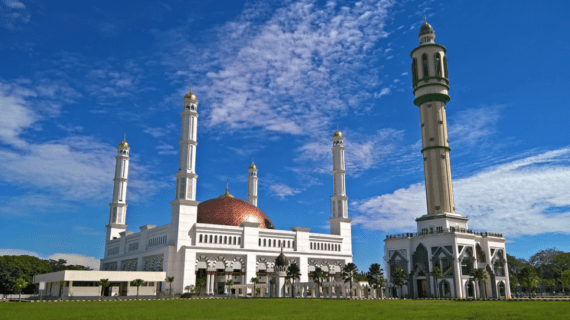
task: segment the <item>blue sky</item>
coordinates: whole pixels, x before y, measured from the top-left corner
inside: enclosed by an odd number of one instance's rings
[[[231,193],[244,200],[247,192],[247,169],[253,157],[259,169],[259,206],[280,230],[302,225],[314,232],[328,232],[332,187],[330,139],[338,124],[345,137],[349,214],[353,219],[353,258],[361,270],[382,259],[385,234],[415,231],[415,219],[426,212],[420,140],[419,112],[413,103],[409,52],[418,45],[417,35],[425,12],[436,33],[436,42],[447,47],[451,100],[447,106],[456,210],[470,219],[470,228],[503,233],[507,238],[507,252],[523,259],[547,247],[570,251],[570,119],[567,53],[570,48],[570,4],[564,1],[541,3],[534,1],[371,1],[351,2],[301,1],[297,2],[181,1],[150,2],[132,1],[0,1],[0,185],[0,254],[28,253],[44,257],[63,257],[75,263],[94,264],[103,254],[104,227],[107,223],[116,149],[125,132],[131,147],[127,223],[133,232],[141,225],[169,223],[177,170],[181,101],[191,82],[199,103],[197,165],[199,202],[221,195],[228,179]]]

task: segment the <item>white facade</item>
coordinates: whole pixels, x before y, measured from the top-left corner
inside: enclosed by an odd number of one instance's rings
[[[156,295],[158,284],[165,279],[165,272],[136,272],[114,271],[95,271],[73,270],[65,270],[63,271],[35,275],[33,279],[33,283],[42,284],[44,289],[40,290],[43,297],[59,297],[60,295],[64,297],[92,297],[101,296],[102,292],[102,287],[97,284],[101,279],[107,279],[112,285],[106,289],[106,296],[137,296],[137,288],[130,283],[136,279],[140,279],[145,282],[138,288],[138,294],[141,296]],[[64,285],[60,287],[60,281],[65,281]]]
[[[419,36],[420,45],[412,51],[412,70],[415,104],[419,107],[420,113],[426,194],[427,214],[417,219],[417,233],[408,233],[388,236],[385,240],[385,257],[387,277],[392,288],[389,294],[393,296],[426,297],[492,298],[511,297],[506,259],[505,238],[500,234],[485,232],[476,232],[468,229],[468,219],[455,212],[449,153],[450,149],[447,132],[446,104],[450,99],[446,52],[446,48],[434,42],[435,34],[431,26],[426,21],[421,28]],[[475,283],[470,280],[473,269],[484,269],[488,278],[487,283]],[[407,284],[401,288],[394,285],[394,272],[397,268],[403,269]],[[431,274],[435,265],[443,271],[443,275],[436,280]]]
[[[198,101],[191,91],[185,96],[183,103],[179,171],[175,175],[177,180],[175,198],[171,203],[172,209],[171,223],[163,226],[145,225],[136,233],[124,231],[127,225],[112,228],[121,230],[108,233],[105,244],[105,255],[101,262],[101,270],[140,271],[164,271],[167,276],[175,278],[172,287],[174,293],[183,293],[188,286],[195,285],[198,277],[206,279],[206,294],[226,294],[225,282],[231,278],[235,284],[250,284],[253,277],[258,277],[261,284],[269,282],[269,278],[274,271],[274,262],[282,247],[289,260],[298,264],[302,274],[300,282],[310,282],[309,273],[319,267],[329,274],[331,281],[340,280],[341,267],[352,261],[351,221],[348,217],[348,210],[344,176],[344,148],[342,144],[342,134],[333,136],[333,167],[334,183],[333,204],[338,205],[331,220],[331,234],[310,233],[308,228],[294,227],[290,230],[262,229],[259,223],[244,221],[237,225],[198,223],[198,202],[196,198],[196,187],[197,175],[195,169],[197,135]],[[249,168],[247,202],[257,207],[257,168],[253,163]]]

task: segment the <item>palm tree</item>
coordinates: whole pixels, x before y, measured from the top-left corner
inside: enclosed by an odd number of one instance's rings
[[[323,283],[326,277],[326,275],[324,271],[319,267],[317,267],[314,272],[313,275],[313,280],[317,285],[317,292],[319,299],[320,297],[320,291]]]
[[[137,300],[139,296],[139,290],[140,286],[145,282],[141,279],[134,279],[136,280],[132,281],[131,285],[136,286],[137,288]]]
[[[535,287],[538,283],[539,278],[538,277],[536,270],[531,266],[525,266],[519,271],[518,275],[517,275],[522,286],[527,288],[527,291],[529,295],[529,298],[532,298],[531,289]]]
[[[198,290],[199,296],[201,296],[202,289],[206,284],[206,280],[202,278],[198,278],[196,281],[196,286]]]
[[[402,294],[403,286],[406,285],[407,281],[405,280],[406,276],[405,272],[402,268],[396,267],[394,270],[392,277],[392,283],[396,286],[400,288],[400,297]]]
[[[287,278],[292,280],[292,291],[291,289],[292,298],[294,298],[294,294],[295,288],[294,289],[295,279],[300,279],[301,274],[298,265],[295,263],[294,263],[290,265],[289,266],[287,270]]]
[[[227,286],[231,286],[235,284],[234,283],[232,279],[229,280],[228,279],[225,283],[226,288]],[[228,292],[228,295],[232,294],[230,293],[232,292]]]
[[[59,282],[59,286],[60,292],[59,297],[62,302],[63,300],[63,289],[66,284],[66,281],[62,281],[64,280],[60,281]]]
[[[475,282],[479,287],[480,295],[482,298],[482,292],[480,287],[480,283],[482,283],[486,284],[488,279],[485,269],[481,268],[476,268],[478,269],[474,269],[470,276],[473,277],[469,280],[475,281]],[[484,286],[485,290],[485,297],[487,297],[486,286]]]
[[[172,299],[173,296],[171,287],[172,285],[173,280],[174,282],[174,277],[169,277],[167,276],[165,280],[165,281],[169,283],[169,292]]]
[[[341,275],[345,282],[350,282],[350,297],[352,300],[353,294],[353,280],[358,271],[358,270],[357,266],[353,263],[349,263],[344,266],[342,271],[342,275]]]
[[[16,280],[15,285],[17,290],[19,294],[19,302],[21,302],[21,292],[22,292],[24,288],[28,286],[28,282],[23,279],[24,278],[20,278]]]
[[[97,281],[97,286],[101,286],[102,287],[100,299],[101,301],[104,294],[105,288],[109,287],[110,285],[110,281],[109,283],[108,279],[101,279],[98,283]]]
[[[254,277],[250,280],[254,285],[254,289],[252,293],[252,297],[256,297],[257,295],[256,288],[256,284],[259,283],[259,278],[255,277]]]
[[[370,285],[376,288],[377,292],[381,293],[379,295],[381,299],[383,298],[382,289],[383,286],[386,281],[386,279],[384,279],[383,269],[381,269],[380,264],[376,263],[372,263],[370,267],[368,272],[366,276],[368,281]]]
[[[439,266],[434,266],[432,269],[432,271],[430,273],[431,276],[435,278],[435,283],[436,295],[439,299],[440,295],[439,292],[439,288],[438,279],[443,277],[443,273]]]

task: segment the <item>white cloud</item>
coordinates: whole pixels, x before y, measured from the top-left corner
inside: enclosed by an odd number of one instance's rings
[[[18,137],[22,132],[23,130],[27,128],[37,120],[37,116],[30,110],[24,106],[25,101],[21,94],[19,95],[7,95],[9,87],[1,83],[0,84],[0,108],[2,111],[2,115],[0,118],[0,141],[7,144],[16,145],[22,145],[25,143]]]
[[[450,142],[457,146],[472,146],[484,139],[491,136],[494,132],[499,116],[499,111],[503,106],[493,106],[491,107],[484,107],[476,109],[471,109],[463,110],[455,115],[453,117],[449,124],[449,129],[448,134],[450,138]]]
[[[569,233],[570,226],[570,147],[542,153],[494,166],[465,178],[454,180],[454,188],[456,212],[470,218],[470,228],[502,233],[507,236],[532,235],[548,232],[558,232]],[[359,213],[353,220],[365,228],[391,231],[412,231],[416,228],[414,219],[426,213],[425,190],[422,182],[397,190],[391,194],[387,194],[351,203]]]
[[[378,87],[378,72],[367,67],[370,63],[368,53],[373,49],[379,39],[387,37],[384,27],[391,1],[364,1],[351,5],[338,6],[331,1],[323,7],[311,0],[287,3],[270,14],[264,5],[249,7],[235,20],[223,25],[217,31],[217,42],[202,52],[185,39],[185,32],[181,31],[169,34],[172,39],[171,45],[176,47],[181,59],[187,60],[191,72],[208,74],[205,82],[195,87],[195,93],[204,92],[209,102],[205,124],[226,131],[248,128],[259,128],[264,130],[303,136],[316,136],[325,131],[330,121],[348,108],[361,108],[359,101],[371,97],[367,90]],[[205,59],[202,63],[196,59]]]
[[[163,155],[179,154],[178,153],[178,151],[171,145],[160,145],[155,148],[158,150],[158,154]]]
[[[23,3],[17,0],[2,0],[3,4],[10,8],[15,9],[25,9],[26,7]]]
[[[41,259],[51,259],[56,260],[63,259],[67,260],[67,265],[80,265],[87,266],[94,270],[99,270],[100,266],[100,260],[94,257],[77,254],[59,253],[54,254],[47,256],[43,256],[35,252],[30,251],[26,250],[16,249],[0,249],[0,256],[15,255],[27,255],[37,257]]]
[[[22,2],[15,0],[2,0],[3,6],[0,6],[0,22],[6,29],[13,30],[18,29],[21,22],[22,23],[26,24],[31,20],[31,16],[26,7]]]
[[[396,152],[402,152],[395,149],[403,136],[403,132],[390,129],[377,130],[376,135],[368,136],[349,131],[343,131],[345,151],[345,165],[348,175],[357,176],[369,169],[376,167],[381,160]],[[296,161],[304,161],[308,160],[318,164],[314,171],[323,173],[332,171],[332,142],[328,139],[323,139],[320,141],[307,143],[299,148],[300,154]],[[383,148],[377,148],[379,144]]]
[[[270,188],[271,192],[282,200],[286,197],[294,195],[300,193],[301,191],[297,189],[288,186],[284,184],[278,183],[279,184],[274,184],[270,186]]]
[[[72,102],[78,95],[76,91],[68,87],[63,83],[42,81],[38,84],[28,80],[19,79],[11,85],[0,81],[0,101],[2,109],[7,111],[7,115],[0,118],[0,179],[12,185],[27,189],[27,193],[1,197],[5,204],[0,212],[13,215],[24,215],[54,209],[58,211],[75,209],[78,202],[108,200],[111,196],[114,165],[115,147],[99,141],[93,137],[71,135],[64,138],[40,142],[25,138],[26,131],[39,126],[42,120],[59,116],[58,108],[49,106]],[[168,184],[150,179],[151,169],[141,165],[134,158],[130,161],[129,201],[145,200]],[[62,200],[66,200],[64,204],[58,205]]]

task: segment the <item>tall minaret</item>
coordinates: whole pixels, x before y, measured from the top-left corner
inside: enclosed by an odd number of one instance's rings
[[[258,179],[257,174],[258,170],[256,166],[252,160],[252,164],[249,166],[248,173],[249,171],[248,182],[248,190],[247,201],[251,204],[257,207],[258,193]]]
[[[125,139],[117,146],[118,152],[116,159],[113,196],[110,205],[109,223],[107,226],[107,233],[106,240],[110,240],[120,237],[119,233],[125,230],[127,226],[126,223],[126,208],[127,210],[126,197],[128,177],[129,161],[130,160],[129,153],[130,148]]]
[[[167,267],[167,276],[171,276],[176,279],[173,285],[174,292],[183,292],[185,287],[195,284],[195,264],[191,255],[187,255],[185,248],[196,245],[196,238],[195,225],[197,221],[198,206],[199,202],[196,200],[196,181],[198,176],[195,172],[197,137],[197,121],[198,115],[197,111],[198,101],[191,89],[183,98],[183,110],[181,114],[181,137],[180,142],[179,171],[175,174],[176,180],[175,200],[170,203],[172,207],[170,234],[168,238],[168,245],[174,247],[176,254]]]
[[[346,170],[345,172],[344,149],[343,142],[344,138],[338,127],[332,138],[333,143],[333,147],[331,148],[333,156],[333,168],[332,172],[333,176],[333,195],[331,198],[332,218],[329,219],[331,230],[331,234],[340,235],[344,237],[341,251],[346,252],[351,251],[351,220],[348,216],[348,207],[347,202],[348,198],[346,194],[345,181]]]
[[[455,213],[450,162],[446,115],[446,104],[450,99],[448,94],[449,88],[446,53],[446,48],[434,42],[435,36],[432,26],[425,21],[420,30],[419,37],[420,45],[411,52],[412,62],[413,90],[415,97],[414,104],[418,106],[420,111],[422,142],[422,150],[424,166],[427,207],[428,215],[436,215],[446,213]]]
[[[345,174],[344,149],[343,142],[344,138],[338,127],[332,138],[333,144],[332,150],[333,156],[333,196],[331,197],[332,205],[332,218],[348,218],[348,208],[347,203],[348,197],[346,196],[345,181]]]
[[[196,181],[198,177],[195,173],[196,152],[197,140],[197,120],[198,116],[197,109],[198,102],[196,96],[191,91],[183,98],[183,111],[181,114],[182,119],[181,130],[179,165],[179,172],[175,175],[177,182],[175,199],[192,200],[196,200]]]

